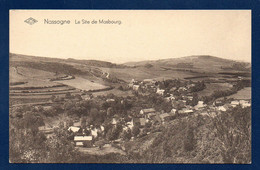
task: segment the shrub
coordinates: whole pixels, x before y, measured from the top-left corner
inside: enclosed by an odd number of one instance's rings
[[[193,129],[194,128],[188,127],[186,134],[186,137],[184,141],[183,142],[184,146],[184,150],[187,151],[192,151],[194,149],[195,143],[195,141]]]

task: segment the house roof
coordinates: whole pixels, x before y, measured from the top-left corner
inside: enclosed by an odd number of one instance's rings
[[[91,141],[92,140],[92,136],[74,136],[74,141]]]
[[[156,121],[157,121],[161,123],[162,120],[161,119],[159,116],[160,115],[156,115],[152,118]]]
[[[167,117],[172,116],[167,113],[164,113],[159,115],[161,119],[163,119]]]
[[[184,110],[184,113],[192,113],[194,111],[192,110],[188,109],[190,110]]]
[[[233,104],[238,105],[239,103],[239,101],[232,101],[231,104]]]
[[[218,110],[224,111],[228,110],[223,106],[220,106],[219,105]]]
[[[149,116],[155,116],[157,114],[153,112],[146,114]]]
[[[114,102],[116,100],[114,99],[108,99],[105,101],[110,102]]]
[[[151,108],[147,109],[143,109],[141,110],[145,113],[148,113],[155,112],[155,109],[154,108]]]
[[[140,123],[141,125],[145,125],[146,121],[146,119],[142,118],[140,118]]]
[[[143,82],[155,82],[155,80],[151,79],[144,79]]]
[[[76,127],[80,127],[81,126],[81,122],[76,122],[72,124],[74,125],[72,126]]]
[[[77,132],[81,129],[79,127],[71,126],[67,129],[70,130],[73,132]]]

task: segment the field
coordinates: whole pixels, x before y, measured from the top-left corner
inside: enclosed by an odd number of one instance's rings
[[[9,92],[10,100],[10,106],[15,106],[23,104],[30,105],[40,104],[44,105],[45,104],[50,104],[50,99],[52,95],[64,97],[67,92],[71,92],[72,94],[76,94],[80,93],[80,91],[72,87],[56,82],[50,81],[51,78],[55,78],[57,76],[62,76],[53,74],[55,73],[35,69],[31,68],[19,67],[10,67],[9,71],[10,77],[10,88]]]
[[[106,95],[110,93],[120,96],[128,96],[133,94],[129,91],[122,91],[117,88],[121,85],[125,85],[133,79],[141,81],[145,79],[153,79],[161,81],[168,79],[185,79],[195,81],[199,81],[204,80],[206,83],[206,89],[198,92],[199,96],[206,96],[210,95],[216,90],[223,90],[231,88],[231,84],[227,83],[231,78],[220,80],[218,79],[224,76],[217,73],[222,70],[221,66],[229,66],[234,62],[227,60],[209,56],[194,56],[175,59],[169,59],[154,61],[147,61],[123,65],[118,65],[111,63],[101,61],[77,60],[72,60],[38,57],[10,54],[10,81],[9,79],[10,85],[10,103],[27,103],[48,102],[52,95],[64,97],[67,92],[74,94],[82,94],[82,91],[92,91],[93,96]],[[52,81],[60,77],[71,77],[75,77],[75,79]],[[120,81],[113,81],[118,79],[125,80],[125,84]],[[89,98],[86,94],[83,98]],[[114,88],[108,90],[109,87]],[[108,77],[105,76],[109,73]]]
[[[114,89],[106,91],[102,91],[93,93],[94,98],[95,97],[105,95],[111,94],[111,93],[117,96],[125,97],[134,95],[130,92],[132,91],[122,91],[118,89],[114,88]]]
[[[146,68],[144,67],[138,67],[136,68],[102,68],[103,71],[108,72],[119,79],[129,82],[133,79],[141,81],[144,79],[153,79],[160,80],[167,79],[180,78],[182,79],[186,77],[192,76],[196,76],[198,75],[187,71],[169,70],[162,69],[161,67]]]
[[[230,96],[227,98],[242,99],[246,99],[244,100],[251,99],[251,87],[247,87],[243,89],[237,92],[237,93]]]
[[[87,90],[94,90],[107,88],[108,87],[101,84],[89,81],[89,80],[79,77],[74,78],[76,79],[66,80],[58,81],[58,82],[69,86],[74,87],[78,89],[89,91]]]
[[[101,80],[97,78],[89,80],[81,77],[76,76],[75,79],[54,81],[49,80],[64,76],[70,76],[62,73],[55,73],[36,69],[32,68],[28,68],[20,66],[13,67],[11,66],[9,70],[10,78],[9,97],[10,95],[10,106],[24,105],[51,105],[52,103],[49,99],[54,95],[60,97],[65,97],[66,92],[70,92],[73,95],[82,93],[81,90],[97,90],[102,89],[110,87],[108,86],[102,85],[102,78]]]
[[[198,92],[198,95],[201,96],[207,96],[211,95],[214,91],[221,90],[227,90],[231,88],[232,86],[231,84],[227,83],[206,83],[206,88],[203,90]]]

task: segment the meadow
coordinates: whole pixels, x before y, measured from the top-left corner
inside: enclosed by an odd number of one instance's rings
[[[76,79],[66,80],[62,80],[57,82],[73,87],[74,87],[78,89],[89,91],[87,90],[95,90],[100,89],[107,88],[107,86],[97,83],[90,81],[86,79],[79,77],[74,78]]]
[[[227,98],[242,99],[246,99],[244,100],[251,99],[251,87],[245,87],[247,88],[243,88],[243,89],[238,91],[237,93],[230,96]]]
[[[201,96],[211,96],[209,95],[213,94],[214,91],[221,90],[227,90],[231,88],[232,86],[231,84],[227,83],[206,83],[206,88],[203,90],[198,92],[198,95]]]

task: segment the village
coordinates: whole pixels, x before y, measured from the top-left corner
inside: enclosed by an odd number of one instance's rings
[[[74,117],[73,122],[67,123],[63,126],[69,135],[68,140],[74,143],[75,147],[80,148],[97,148],[101,149],[105,146],[113,146],[125,150],[125,148],[121,144],[127,141],[133,141],[137,138],[145,136],[157,131],[162,127],[165,126],[173,120],[179,118],[191,115],[196,116],[211,117],[215,117],[222,113],[238,106],[243,108],[251,106],[251,100],[235,100],[223,98],[219,98],[211,102],[206,103],[195,93],[205,88],[204,82],[198,82],[174,80],[158,81],[151,79],[145,79],[142,81],[137,81],[133,79],[123,90],[131,90],[134,95],[139,98],[143,98],[153,104],[139,103],[135,104],[135,98],[129,96],[125,98],[118,97],[112,94],[93,99],[105,106],[101,108],[94,114],[103,113],[103,120],[96,122],[93,117],[91,122],[86,116]],[[40,126],[39,131],[44,132],[47,136],[51,136],[54,128],[46,128],[46,126]],[[75,98],[80,102],[79,95]],[[157,104],[158,99],[162,103]],[[85,98],[84,100],[90,100],[90,98]],[[124,112],[123,114],[118,112]]]

